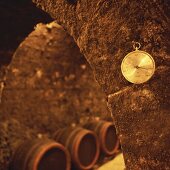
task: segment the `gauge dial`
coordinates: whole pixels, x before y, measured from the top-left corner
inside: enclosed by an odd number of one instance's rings
[[[155,71],[155,64],[154,60],[151,55],[144,51],[138,50],[131,52],[126,55],[122,62],[121,66],[121,70],[123,75],[126,79],[127,80],[132,83],[136,84],[140,84],[145,82],[149,80],[153,75]]]

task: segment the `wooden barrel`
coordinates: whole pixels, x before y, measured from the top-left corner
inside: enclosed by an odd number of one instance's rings
[[[118,136],[117,136],[115,127],[113,123],[112,122],[102,121],[93,121],[84,125],[83,127],[90,130],[94,131],[97,135],[99,139],[100,147],[102,152],[107,155],[114,155],[118,149],[119,147],[119,143]]]
[[[86,169],[90,169],[94,166],[98,159],[99,155],[100,148],[99,147],[99,143],[96,135],[94,132],[78,127],[74,128],[67,128],[59,130],[55,133],[54,137],[56,141],[62,143],[70,152],[72,160],[73,163],[76,168],[86,170]]]
[[[10,164],[10,170],[70,170],[71,168],[71,162],[69,153],[65,148],[64,146],[51,140],[42,140],[39,139],[31,141],[30,140],[25,142],[20,146],[18,148],[14,154],[12,160]]]

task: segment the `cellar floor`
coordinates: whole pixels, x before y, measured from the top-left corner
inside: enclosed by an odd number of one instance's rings
[[[103,165],[99,168],[97,169],[100,170],[124,170],[125,168],[124,159],[123,158],[123,154],[120,154],[117,156],[112,160]]]

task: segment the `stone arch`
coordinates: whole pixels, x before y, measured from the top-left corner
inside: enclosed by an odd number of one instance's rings
[[[170,166],[167,157],[170,157],[169,146],[167,140],[170,130],[169,122],[170,120],[169,112],[170,100],[170,87],[168,82],[170,82],[169,72],[170,68],[169,55],[170,57],[168,38],[170,34],[169,25],[169,8],[168,1],[140,1],[135,0],[133,1],[99,0],[83,1],[77,0],[76,3],[70,3],[66,0],[33,0],[39,7],[48,13],[60,23],[70,34],[74,39],[90,64],[94,71],[97,80],[103,90],[108,96],[108,104],[114,117],[117,129],[119,133],[127,168],[136,170],[143,169],[169,169]],[[142,49],[150,53],[154,58],[156,62],[156,71],[153,78],[146,83],[138,85],[131,84],[124,79],[120,71],[120,65],[123,58],[126,54],[132,50],[132,41],[136,40],[142,43]]]

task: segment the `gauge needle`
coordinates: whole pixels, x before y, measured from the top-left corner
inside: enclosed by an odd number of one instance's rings
[[[153,69],[153,68],[141,67],[137,66],[134,68],[139,69],[147,69],[145,70],[149,69]]]

